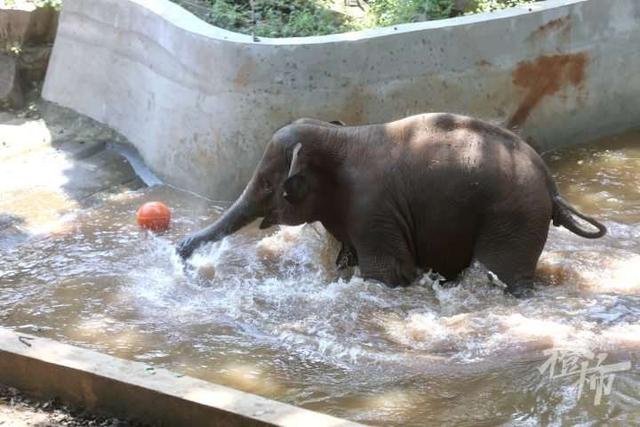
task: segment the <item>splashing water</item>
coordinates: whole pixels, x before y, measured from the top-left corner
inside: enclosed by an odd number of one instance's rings
[[[637,369],[640,342],[640,203],[637,198],[640,169],[637,132],[598,145],[574,148],[551,154],[549,161],[562,192],[581,210],[604,220],[611,233],[601,240],[586,240],[554,227],[538,268],[539,282],[534,297],[520,301],[506,294],[499,281],[480,265],[474,263],[455,284],[445,283],[434,273],[426,273],[411,287],[394,289],[360,278],[356,271],[336,272],[334,263],[339,247],[318,224],[278,228],[265,233],[252,224],[240,233],[199,249],[185,265],[177,256],[173,246],[180,237],[217,217],[224,208],[163,186],[113,196],[97,209],[76,212],[57,233],[31,241],[4,254],[0,260],[0,315],[4,326],[90,347],[118,356],[158,364],[177,371],[354,420],[381,425],[532,424],[606,422],[630,423],[640,419],[640,380]],[[545,360],[544,350],[558,347],[609,353],[607,363],[631,359],[634,369],[617,375],[612,394],[597,406],[590,394],[578,398],[572,380],[552,382],[537,369]],[[177,219],[168,234],[156,235],[137,229],[133,214],[138,205],[153,198],[167,201]]]

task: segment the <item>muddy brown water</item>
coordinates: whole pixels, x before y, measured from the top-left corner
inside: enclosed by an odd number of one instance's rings
[[[185,270],[172,249],[178,238],[220,214],[224,206],[163,186],[109,196],[99,208],[76,211],[54,230],[0,256],[0,323],[18,331],[49,337],[130,359],[139,360],[311,409],[375,425],[418,426],[428,424],[455,425],[595,425],[602,422],[624,425],[640,422],[640,132],[630,132],[592,144],[549,153],[544,155],[565,197],[584,212],[602,219],[610,230],[605,238],[590,241],[553,227],[539,266],[537,291],[531,299],[517,300],[504,294],[479,265],[471,268],[456,287],[443,287],[432,274],[407,289],[393,289],[334,271],[335,245],[317,225],[258,231],[256,226],[198,251]],[[163,200],[174,209],[173,228],[164,235],[155,235],[139,230],[133,217],[137,207],[147,200]]]

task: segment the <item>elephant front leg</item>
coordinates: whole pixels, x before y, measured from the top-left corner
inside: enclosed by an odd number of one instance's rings
[[[336,264],[338,271],[343,270],[349,267],[354,267],[358,265],[358,259],[357,254],[355,248],[348,243],[342,242],[341,245],[342,245],[336,260]]]
[[[194,233],[180,240],[177,246],[177,251],[180,256],[184,259],[189,258],[196,249],[206,241],[206,237],[201,233]]]
[[[399,251],[399,253],[395,255],[384,253],[361,253],[359,261],[360,270],[363,278],[379,281],[391,287],[396,287],[400,286],[405,287],[411,284],[417,277],[417,269],[413,258],[408,254],[403,254],[403,251]]]

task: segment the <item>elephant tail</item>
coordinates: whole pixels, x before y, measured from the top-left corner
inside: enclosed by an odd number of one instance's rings
[[[573,207],[556,192],[556,193],[552,195],[553,205],[553,209],[552,218],[554,226],[563,226],[574,233],[582,237],[594,239],[595,238],[599,238],[605,235],[607,231],[606,227],[603,224],[596,220],[579,212]],[[582,228],[572,215],[574,215],[578,217],[595,227],[598,231],[588,231]]]

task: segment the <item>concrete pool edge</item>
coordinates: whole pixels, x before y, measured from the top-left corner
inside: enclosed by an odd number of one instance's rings
[[[278,426],[357,426],[361,424],[300,408],[227,387],[189,377],[143,363],[125,360],[52,340],[20,333],[0,327],[0,383],[17,388],[26,394],[39,398],[57,398],[67,404],[84,408],[88,410],[159,425],[191,425],[204,426],[235,425]]]

